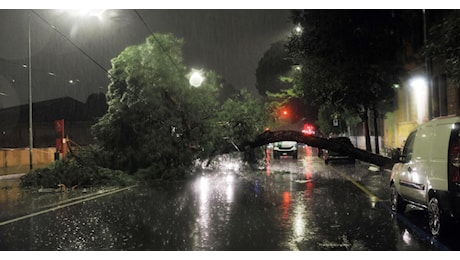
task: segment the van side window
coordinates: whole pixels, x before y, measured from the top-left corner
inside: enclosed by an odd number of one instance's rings
[[[408,162],[411,160],[413,151],[413,147],[416,133],[416,131],[413,131],[408,137],[405,144],[402,155],[403,157],[403,162]]]

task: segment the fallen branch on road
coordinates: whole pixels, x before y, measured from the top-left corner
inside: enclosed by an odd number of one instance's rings
[[[252,141],[246,141],[239,145],[238,146],[239,150],[243,151],[248,148],[254,148],[280,141],[294,141],[306,144],[310,146],[328,150],[347,154],[359,160],[373,164],[385,169],[392,169],[394,162],[391,158],[376,154],[357,148],[352,145],[338,141],[338,140],[322,138],[321,137],[305,135],[299,131],[285,130],[283,131],[266,131],[259,135]]]

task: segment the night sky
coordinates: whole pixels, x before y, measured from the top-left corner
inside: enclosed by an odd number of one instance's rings
[[[73,97],[85,103],[89,94],[101,92],[105,93],[109,82],[105,70],[110,69],[110,59],[116,56],[128,46],[143,43],[150,32],[133,9],[109,10],[105,11],[100,19],[95,16],[80,16],[75,13],[54,9],[43,9],[31,14],[32,78],[33,98],[34,102],[67,96]],[[190,9],[140,9],[138,12],[153,33],[171,33],[176,37],[184,39],[184,62],[189,67],[215,71],[236,88],[246,88],[256,95],[255,73],[259,59],[271,44],[281,39],[286,39],[293,27],[289,18],[290,9],[236,9],[232,10]],[[22,66],[28,63],[28,9],[0,9],[0,108],[28,103],[28,70]],[[55,26],[55,31],[50,25]]]

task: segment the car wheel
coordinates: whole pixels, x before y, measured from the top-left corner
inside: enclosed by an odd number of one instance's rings
[[[298,159],[298,153],[297,152],[293,154],[293,159]]]
[[[280,157],[277,152],[274,152],[273,157],[274,155],[274,159],[279,159]]]
[[[326,165],[329,164],[329,160],[328,159],[324,159],[326,160],[324,161]]]
[[[443,234],[444,234],[447,229],[448,224],[447,221],[447,216],[445,216],[440,207],[439,201],[436,197],[432,197],[429,201],[428,208],[428,213],[429,227],[432,235],[435,236],[439,236]]]
[[[398,213],[402,213],[405,211],[406,207],[406,203],[399,194],[394,184],[392,183],[390,187],[391,210]]]

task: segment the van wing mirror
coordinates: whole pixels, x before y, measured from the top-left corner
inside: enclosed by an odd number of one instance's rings
[[[401,149],[400,148],[396,148],[391,151],[391,158],[394,163],[396,163],[403,162],[405,160],[405,156],[401,153]]]
[[[398,161],[397,159],[397,163],[404,162],[406,162],[406,156],[404,155],[400,155]]]

